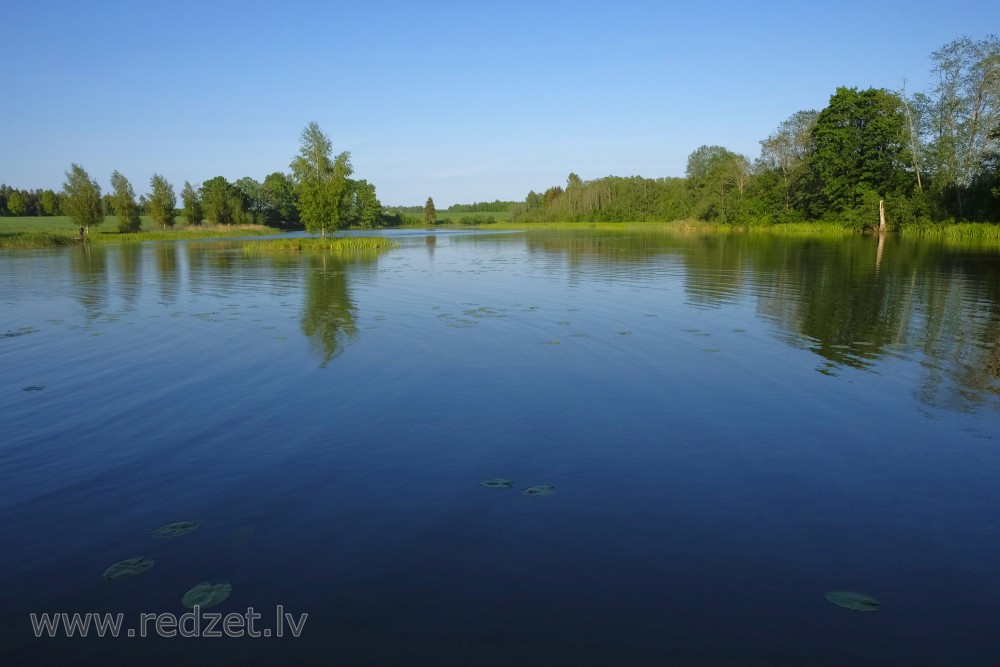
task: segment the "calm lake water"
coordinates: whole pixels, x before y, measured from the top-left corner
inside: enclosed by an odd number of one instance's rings
[[[400,248],[370,259],[246,257],[236,242],[184,242],[0,252],[0,592],[0,643],[4,664],[215,664],[435,665],[976,666],[1000,662],[1000,253],[893,238],[833,240],[760,236],[559,231],[524,233],[397,233]],[[232,584],[231,597],[207,611],[244,614],[252,606],[271,638],[34,638],[30,613],[123,612],[123,628],[138,628],[140,613],[184,614],[183,593],[201,581]],[[883,602],[874,614],[831,605],[827,591],[861,591]],[[106,581],[101,574],[113,563],[138,555],[154,560],[152,569],[130,578]],[[309,614],[299,637],[274,637],[278,604],[295,619]],[[172,539],[149,536],[158,525],[196,520],[196,531]],[[512,489],[485,488],[480,479],[512,479]],[[555,495],[525,496],[526,487],[554,485]]]

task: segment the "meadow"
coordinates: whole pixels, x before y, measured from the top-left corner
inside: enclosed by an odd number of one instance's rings
[[[275,229],[260,225],[209,225],[195,226],[180,224],[171,229],[155,229],[148,216],[142,216],[143,231],[135,233],[120,233],[117,229],[117,219],[113,216],[106,216],[103,225],[91,228],[85,240],[90,243],[116,243],[161,240],[196,239],[253,236],[278,233]],[[68,216],[25,216],[21,217],[0,217],[0,248],[34,248],[64,246],[80,242],[79,229]]]

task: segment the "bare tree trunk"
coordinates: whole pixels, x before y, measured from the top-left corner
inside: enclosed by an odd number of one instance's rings
[[[879,208],[879,231],[880,235],[886,233],[887,229],[885,213],[884,199],[880,199]]]

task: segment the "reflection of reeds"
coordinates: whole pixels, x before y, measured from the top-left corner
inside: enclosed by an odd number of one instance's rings
[[[327,253],[350,254],[375,253],[395,248],[398,244],[386,238],[381,237],[347,238],[313,238],[308,237],[289,239],[271,239],[244,243],[243,250],[245,255],[260,255],[274,253]]]

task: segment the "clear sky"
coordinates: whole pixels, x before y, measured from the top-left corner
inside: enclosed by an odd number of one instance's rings
[[[80,163],[106,190],[114,168],[129,177],[137,193],[148,192],[150,175],[161,172],[179,191],[185,179],[197,185],[213,176],[262,178],[274,171],[287,171],[305,124],[314,119],[333,140],[335,152],[350,150],[356,176],[374,183],[383,204],[421,204],[432,195],[437,206],[495,199],[523,199],[527,192],[564,184],[570,171],[587,180],[608,175],[683,176],[688,155],[702,144],[718,144],[755,159],[761,141],[796,110],[823,108],[838,86],[901,88],[905,78],[909,92],[930,88],[930,53],[963,34],[978,39],[1000,30],[1000,1],[823,1],[609,2],[488,2],[356,2],[68,1],[30,0],[8,3],[0,16],[0,182],[19,187],[60,189],[71,162]]]

